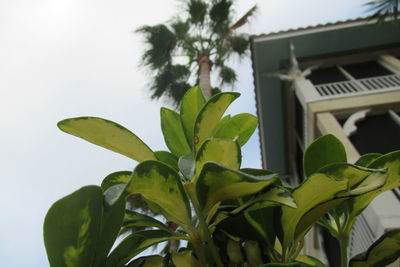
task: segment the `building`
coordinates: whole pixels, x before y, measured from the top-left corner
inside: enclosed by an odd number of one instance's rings
[[[289,183],[296,184],[302,181],[302,154],[306,146],[321,134],[334,133],[345,145],[349,161],[354,162],[363,154],[370,152],[386,153],[400,148],[400,21],[387,20],[381,23],[364,19],[356,19],[347,21],[250,37],[257,107],[260,124],[260,135],[263,167],[277,171],[284,175]],[[353,232],[350,248],[350,257],[363,251],[386,230],[400,226],[400,193],[395,190],[384,194],[374,201],[366,211],[360,216]],[[314,230],[309,236],[305,249],[307,253],[320,257],[323,250],[321,244],[328,241],[321,241],[321,235]]]

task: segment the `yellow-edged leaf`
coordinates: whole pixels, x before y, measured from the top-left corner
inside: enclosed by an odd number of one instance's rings
[[[228,107],[240,94],[231,92],[223,92],[225,93],[220,93],[214,96],[210,99],[207,102],[203,107],[197,116],[194,128],[194,141],[196,152],[207,139],[212,137],[216,129],[221,118]]]
[[[63,131],[72,135],[74,135],[92,143],[121,154],[140,162],[146,160],[156,160],[155,156],[152,150],[140,139],[134,134],[124,127],[114,122],[105,119],[94,117],[77,117],[63,120],[58,123],[58,127]]]

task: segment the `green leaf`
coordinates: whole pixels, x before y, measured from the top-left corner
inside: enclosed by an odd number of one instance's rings
[[[134,211],[126,210],[125,213],[123,224],[124,227],[135,227],[139,226],[146,227],[156,227],[162,230],[166,231],[170,231],[170,229],[163,223],[155,219],[154,218]]]
[[[161,119],[161,127],[164,137],[165,142],[167,146],[171,151],[174,154],[178,157],[187,154],[192,153],[189,145],[187,142],[180,119],[180,115],[176,112],[172,110],[163,107],[160,111]]]
[[[246,255],[246,257],[251,267],[252,266],[259,266],[263,264],[263,260],[262,257],[263,253],[258,243],[258,242],[251,240],[244,242],[244,247]]]
[[[250,138],[257,127],[258,123],[258,119],[254,115],[246,113],[242,113],[235,116],[231,118],[226,116],[220,123],[214,135],[214,138],[224,138],[228,139],[237,140],[240,146],[243,146],[248,140]]]
[[[301,230],[308,229],[312,223],[318,220],[318,218],[312,218],[316,220],[307,220],[301,226],[299,223],[303,216],[308,212],[320,205],[328,201],[334,200],[337,193],[346,190],[348,187],[348,179],[340,180],[333,179],[322,173],[316,173],[308,178],[305,182],[295,189],[293,190],[292,195],[295,200],[297,205],[297,209],[283,206],[282,209],[282,216],[281,221],[284,234],[283,247],[285,249],[289,248],[289,244],[303,233]],[[323,214],[326,213],[331,207],[324,207],[329,209],[324,211],[324,209],[318,211]]]
[[[388,265],[393,262],[400,257],[400,229],[395,229],[387,232],[371,245],[367,251],[356,256],[351,259],[349,266],[352,267],[377,266],[384,266]]]
[[[109,253],[117,238],[121,228],[124,216],[125,210],[125,206],[126,202],[124,197],[122,195],[113,205],[107,205],[106,200],[104,207],[101,222],[101,226],[99,240],[97,243],[96,254],[96,260],[94,266],[103,266]],[[107,194],[110,194],[110,189],[103,194],[105,199]]]
[[[94,117],[77,117],[63,120],[58,123],[58,127],[63,131],[86,140],[92,143],[121,154],[140,162],[142,161],[155,159],[155,156],[151,149],[140,139],[134,134],[122,126],[114,122],[105,119]]]
[[[195,173],[197,179],[202,169],[204,164],[210,161],[217,162],[225,166],[229,167],[233,169],[239,169],[241,162],[241,151],[239,145],[234,141],[227,139],[210,139],[206,140],[199,150],[196,157]]]
[[[193,146],[194,142],[194,128],[197,117],[201,109],[202,109],[206,102],[205,98],[199,86],[197,86],[192,88],[186,92],[182,99],[180,111],[180,115],[183,128],[185,132],[185,135],[190,146]]]
[[[215,219],[211,225],[211,227],[216,225],[218,230],[222,230],[226,234],[231,236],[235,236],[244,240],[260,240],[260,234],[256,231],[254,229],[249,223],[246,219],[243,213],[232,215],[227,212],[218,212]]]
[[[152,256],[147,256],[141,257],[131,262],[126,266],[128,267],[164,267],[164,258],[158,255],[150,255]]]
[[[330,164],[319,169],[317,173],[323,173],[333,179],[340,180],[347,179],[349,183],[348,185],[348,189],[354,189],[354,187],[363,181],[367,177],[371,174],[377,171],[382,173],[382,170],[377,170],[363,167],[354,165],[349,163],[344,163],[341,162],[337,163]]]
[[[122,240],[120,244],[112,251],[107,260],[105,267],[116,267],[123,266],[127,263],[134,257],[143,251],[147,248],[158,243],[170,240],[179,239],[173,236],[169,232],[158,230],[147,230],[143,231],[136,232]]]
[[[101,188],[96,186],[86,186],[63,198],[54,203],[49,210],[45,218],[44,225],[44,241],[50,265],[56,267],[84,267],[91,266],[96,256],[96,246],[99,239],[99,233],[101,228],[101,224],[103,196]]]
[[[154,152],[155,154],[157,159],[162,162],[177,170],[178,170],[178,158],[173,154],[167,151],[156,151]]]
[[[374,160],[383,155],[379,153],[368,153],[363,155],[356,161],[355,165],[366,167]]]
[[[243,263],[244,260],[242,252],[242,247],[240,242],[232,240],[233,239],[228,238],[226,246],[227,255],[228,255],[230,262],[237,264]]]
[[[275,208],[278,204],[273,202],[269,202],[259,202],[251,206],[251,207],[244,211],[244,216],[253,229],[257,231],[259,235],[263,240],[263,242],[267,244],[267,249],[273,249],[273,245],[276,238],[277,231],[275,228],[276,209]]]
[[[103,179],[101,186],[104,192],[105,191],[109,188],[117,184],[127,184],[132,174],[132,172],[130,171],[119,171],[110,174]]]
[[[222,116],[228,107],[240,94],[231,92],[227,92],[223,93],[220,93],[211,97],[201,110],[198,115],[196,119],[194,130],[194,143],[196,152],[200,148],[204,141],[212,137],[215,131]]]
[[[179,169],[185,178],[190,181],[194,177],[195,169],[195,162],[193,154],[187,154],[189,155],[185,155],[179,158],[178,165],[179,165]]]
[[[170,167],[158,161],[146,161],[141,163],[135,168],[131,181],[127,190],[130,193],[137,193],[142,195],[146,199],[158,205],[162,210],[163,215],[169,220],[175,222],[185,228],[185,226],[191,225],[191,211],[189,202],[178,173]]]
[[[178,267],[201,267],[201,265],[195,257],[193,256],[191,251],[184,251],[182,252],[174,252],[172,255],[172,260],[175,266]]]
[[[306,150],[304,154],[304,158],[303,162],[305,175],[310,176],[316,172],[321,168],[329,164],[339,162],[347,162],[347,159],[345,149],[341,142],[334,135],[329,134],[320,137],[310,144]]]
[[[203,167],[196,185],[196,191],[200,206],[203,210],[204,214],[207,214],[214,205],[221,201],[232,199],[236,199],[243,196],[252,194],[257,192],[276,181],[279,177],[275,174],[268,174],[262,177],[262,170],[260,170],[260,176],[255,176],[236,170],[229,168],[214,162],[207,162]]]
[[[105,206],[112,206],[122,198],[125,199],[126,195],[126,191],[125,190],[127,186],[127,184],[116,184],[107,189],[104,193],[104,200]]]
[[[305,263],[297,262],[294,262],[290,263],[270,263],[258,266],[261,267],[311,267],[316,265],[310,265]]]
[[[311,266],[322,267],[326,267],[326,265],[319,260],[311,256],[307,255],[299,255],[296,257],[296,261],[302,263],[307,264]]]
[[[268,189],[267,192],[265,192],[259,195],[252,198],[248,201],[232,212],[233,213],[237,213],[247,208],[256,203],[261,202],[267,201],[275,203],[278,205],[283,205],[294,208],[298,208],[290,192],[286,189],[282,187],[273,186]]]
[[[369,204],[374,198],[383,192],[400,186],[400,151],[396,151],[383,155],[371,162],[368,166],[368,168],[381,169],[387,169],[387,177],[386,182],[384,186],[373,191],[362,195],[357,197],[352,200],[350,216],[355,217],[363,211]],[[373,177],[380,179],[384,179],[376,175]]]

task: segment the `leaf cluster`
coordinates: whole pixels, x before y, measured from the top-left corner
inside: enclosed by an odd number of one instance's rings
[[[250,114],[224,115],[227,108],[240,94],[231,92],[220,93],[206,101],[199,87],[193,87],[183,97],[179,112],[161,107],[161,128],[168,151],[153,151],[138,137],[123,126],[101,118],[91,117],[82,117],[63,120],[58,125],[61,130],[131,158],[139,162],[133,171],[120,171],[108,175],[99,186],[84,187],[56,202],[48,211],[44,225],[44,241],[51,266],[212,266],[325,266],[319,260],[307,255],[300,255],[305,235],[316,222],[327,228],[337,239],[347,238],[357,216],[381,192],[400,186],[400,150],[385,155],[375,154],[364,155],[354,164],[347,163],[345,149],[338,139],[332,135],[325,135],[314,141],[307,149],[304,155],[305,181],[300,185],[293,187],[283,184],[277,174],[269,170],[241,168],[241,147],[246,143],[257,127],[257,118]],[[395,230],[384,235],[366,252],[349,261],[352,266],[369,263],[378,264],[391,262],[399,256],[399,233]],[[133,195],[140,195],[147,205],[158,217],[149,216],[137,210],[126,210],[127,199]],[[140,253],[150,247],[166,241],[176,244],[177,248],[164,254],[140,257]],[[130,227],[136,230],[127,234],[120,242],[116,242],[118,234]],[[186,245],[180,245],[179,241],[186,241]]]

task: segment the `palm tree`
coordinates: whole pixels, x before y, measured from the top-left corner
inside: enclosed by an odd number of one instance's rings
[[[237,75],[234,69],[227,66],[227,59],[233,54],[244,56],[250,43],[244,34],[235,33],[236,29],[244,25],[256,10],[256,5],[252,8],[235,23],[233,23],[232,12],[233,0],[185,0],[183,6],[183,14],[170,20],[167,24],[161,24],[153,26],[142,26],[136,31],[144,35],[147,46],[142,58],[142,64],[152,72],[152,79],[150,87],[152,91],[152,98],[158,98],[164,95],[170,98],[177,104],[187,90],[197,84],[201,87],[206,98],[210,98],[213,93],[218,92],[222,86],[231,85],[237,80]],[[218,87],[211,87],[210,72],[217,73]]]
[[[370,11],[374,12],[372,16],[372,18],[378,18],[379,21],[381,21],[386,18],[386,17],[391,15],[396,19],[399,12],[399,4],[400,0],[374,0],[367,2],[365,5],[369,7],[369,11]]]

